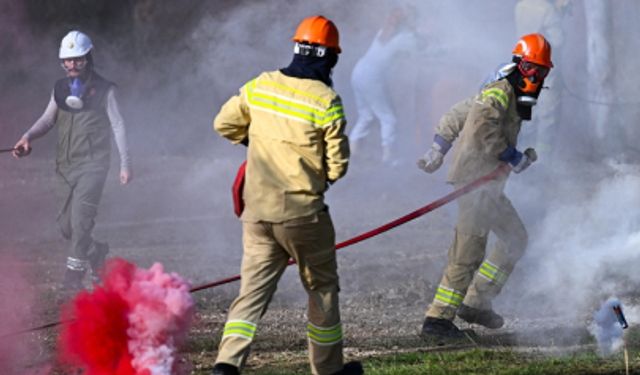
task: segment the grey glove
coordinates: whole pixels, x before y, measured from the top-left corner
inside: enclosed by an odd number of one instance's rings
[[[432,173],[436,171],[442,165],[444,157],[450,148],[451,148],[452,144],[443,137],[438,134],[435,134],[431,148],[422,158],[417,161],[417,166],[421,169],[428,173]]]
[[[512,166],[513,172],[518,173],[522,172],[526,169],[533,163],[538,159],[535,149],[531,148],[527,148],[524,152],[520,161],[516,165]]]
[[[428,173],[432,173],[436,171],[443,164],[444,154],[437,149],[433,146],[422,158],[418,159],[417,163],[417,167]]]

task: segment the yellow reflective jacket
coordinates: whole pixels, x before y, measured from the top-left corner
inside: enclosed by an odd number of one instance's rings
[[[333,89],[318,80],[289,77],[277,71],[263,73],[243,86],[238,95],[231,98],[224,104],[214,121],[214,129],[224,137],[237,144],[248,138],[247,164],[243,197],[245,204],[242,220],[255,222],[259,221],[280,222],[311,215],[325,209],[324,196],[328,182],[334,182],[347,172],[349,153],[348,139],[344,132],[346,121],[340,98]]]
[[[448,182],[455,184],[465,184],[493,171],[500,164],[499,155],[509,146],[516,147],[521,125],[521,119],[516,110],[516,98],[513,88],[507,80],[503,79],[486,85],[480,93],[476,95],[465,121],[460,136],[459,142],[454,153],[454,158],[448,174]]]

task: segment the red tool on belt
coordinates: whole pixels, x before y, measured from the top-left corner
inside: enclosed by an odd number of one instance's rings
[[[240,166],[237,172],[232,188],[232,194],[234,210],[235,214],[240,217],[242,213],[244,208],[243,193],[244,184],[245,180],[246,162],[245,160]]]

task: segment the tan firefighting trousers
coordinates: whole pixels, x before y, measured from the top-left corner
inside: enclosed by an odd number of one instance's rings
[[[308,294],[308,320],[307,330],[311,368],[313,374],[331,374],[340,370],[343,366],[342,337],[338,297],[339,290],[335,249],[335,233],[329,212],[323,211],[313,215],[280,223],[261,222],[257,223],[243,222],[243,232],[244,252],[241,270],[241,285],[239,295],[231,305],[216,362],[229,364],[242,368],[245,361],[259,321],[265,312],[290,257],[296,261],[302,283]]]
[[[454,239],[448,254],[448,263],[432,303],[425,316],[452,320],[461,303],[479,309],[491,309],[491,301],[500,291],[517,262],[524,253],[528,239],[526,230],[520,218],[509,200],[503,193],[504,182],[491,182],[489,185],[458,198],[459,214]],[[485,258],[488,233],[493,231],[497,238],[495,247],[491,253]]]

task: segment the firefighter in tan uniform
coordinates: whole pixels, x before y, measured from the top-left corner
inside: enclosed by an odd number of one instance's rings
[[[448,254],[448,263],[432,303],[428,309],[422,331],[423,337],[463,337],[463,333],[452,322],[456,315],[469,323],[475,323],[491,328],[499,328],[504,324],[503,318],[492,310],[492,300],[500,291],[519,258],[523,255],[527,245],[527,233],[522,221],[503,191],[508,175],[503,176],[458,199],[459,213],[454,239]],[[532,107],[541,91],[544,79],[552,66],[550,45],[541,34],[527,34],[520,39],[513,51],[513,64],[503,68],[504,77],[485,86],[476,97],[456,104],[443,118],[438,126],[431,150],[417,163],[420,168],[431,173],[441,165],[444,156],[456,138],[460,138],[448,176],[448,182],[458,188],[494,170],[503,163],[508,163],[514,172],[520,173],[537,160],[536,150],[530,148],[521,153],[516,147],[522,120],[530,120]],[[496,247],[485,258],[485,252],[489,231],[497,236]]]
[[[346,122],[340,98],[332,88],[331,73],[340,52],[338,31],[333,22],[321,16],[314,16],[302,20],[294,36],[294,58],[289,66],[280,70],[263,73],[243,86],[238,94],[225,103],[214,121],[215,130],[235,144],[243,143],[248,146],[245,182],[243,195],[245,206],[242,216],[244,253],[242,263],[240,292],[230,308],[213,374],[238,374],[244,365],[259,322],[266,309],[289,259],[296,261],[302,283],[308,294],[308,320],[307,331],[312,374],[362,374],[363,370],[359,361],[343,364],[342,333],[338,299],[339,288],[335,247],[335,231],[323,196],[327,188],[347,172],[349,153],[348,139],[344,133]]]

